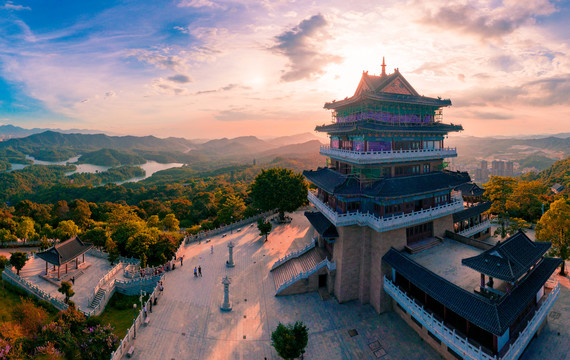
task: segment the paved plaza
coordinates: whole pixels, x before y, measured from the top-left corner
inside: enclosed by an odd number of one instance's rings
[[[150,317],[150,324],[138,330],[133,359],[245,359],[279,359],[270,342],[270,335],[279,322],[288,323],[301,320],[309,327],[309,340],[305,359],[439,359],[438,355],[420,339],[393,311],[379,316],[370,305],[362,305],[355,301],[339,305],[334,298],[323,302],[317,293],[280,297],[275,297],[275,286],[269,269],[278,258],[290,252],[301,248],[310,241],[309,224],[301,211],[292,215],[293,220],[291,224],[276,226],[269,236],[269,241],[264,243],[255,225],[246,227],[241,232],[213,237],[210,242],[195,243],[184,247],[179,255],[185,255],[183,267],[167,274],[164,283],[164,292]],[[222,278],[227,275],[231,279],[230,296],[233,307],[232,312],[222,312],[219,307],[223,299]],[[226,268],[225,263],[228,258],[227,244],[231,240],[235,243],[234,254],[235,268]],[[202,266],[203,278],[193,278],[193,268],[198,265]],[[354,329],[358,333],[352,338],[348,331]],[[209,252],[212,245],[215,253]]]

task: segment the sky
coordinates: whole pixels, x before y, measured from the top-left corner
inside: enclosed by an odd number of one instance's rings
[[[379,75],[383,56],[389,73],[396,67],[421,95],[451,99],[453,106],[444,110],[444,122],[464,125],[462,135],[479,136],[501,135],[505,136],[570,132],[570,1],[543,0],[395,1],[358,1],[180,0],[88,1],[0,0],[0,124],[11,124],[27,128],[93,129],[118,134],[213,138],[245,136],[281,136],[314,131],[315,126],[331,122],[331,112],[323,109],[323,103],[353,95],[363,71]]]

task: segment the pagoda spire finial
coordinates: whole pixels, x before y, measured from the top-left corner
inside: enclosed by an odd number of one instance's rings
[[[381,67],[382,65],[382,71],[381,76],[383,77],[387,75],[385,70],[386,66],[385,62],[385,58],[383,56],[383,61]]]

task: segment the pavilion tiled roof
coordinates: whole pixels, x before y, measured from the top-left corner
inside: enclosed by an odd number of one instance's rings
[[[490,209],[492,202],[483,202],[485,203],[480,203],[474,206],[469,207],[459,212],[453,213],[453,222],[456,223],[462,221],[467,220],[477,215],[481,214]],[[457,187],[454,189],[457,190]]]
[[[550,242],[532,242],[521,230],[507,239],[503,242],[499,241],[496,245],[476,256],[468,258],[462,260],[462,264],[488,276],[513,283],[526,273],[533,265],[535,265],[551,246]]]
[[[335,123],[327,125],[322,125],[315,128],[316,131],[325,132],[332,134],[339,133],[348,133],[371,132],[386,132],[401,133],[418,132],[432,134],[442,134],[455,131],[463,131],[462,125],[447,124],[436,122],[420,124],[412,123],[401,124],[380,122],[376,120],[362,120],[360,121]]]
[[[496,300],[490,300],[480,295],[466,290],[443,278],[417,263],[406,255],[392,248],[381,258],[403,276],[434,299],[463,318],[485,330],[500,336],[510,327],[560,264],[562,259],[552,258],[544,258],[533,270],[529,275],[525,278],[509,293]]]
[[[88,250],[94,246],[91,244],[85,243],[79,239],[79,237],[75,236],[48,249],[42,252],[37,253],[37,256],[42,259],[51,264],[55,265],[60,266],[69,262],[88,251]]]
[[[457,191],[461,191],[463,196],[481,196],[485,193],[485,189],[479,187],[477,184],[473,183],[467,183],[458,186],[454,189]]]
[[[305,212],[304,214],[315,229],[323,238],[336,238],[339,236],[338,232],[336,228],[322,213],[318,212]]]
[[[456,172],[444,171],[408,176],[381,179],[369,185],[363,186],[356,179],[327,168],[314,171],[304,171],[303,174],[308,180],[329,193],[348,195],[362,195],[370,197],[386,198],[390,198],[420,194],[442,190],[451,189],[464,182],[469,182],[470,178],[467,172]]]

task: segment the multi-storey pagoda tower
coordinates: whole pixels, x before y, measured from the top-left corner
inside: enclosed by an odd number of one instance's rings
[[[326,103],[324,108],[332,110],[333,124],[318,126],[315,130],[328,133],[331,145],[322,147],[320,153],[330,157],[330,166],[313,171],[305,171],[304,176],[318,188],[309,194],[309,200],[316,208],[338,231],[338,238],[325,244],[335,261],[337,270],[333,289],[340,302],[356,299],[370,303],[380,312],[381,275],[380,258],[392,247],[414,251],[436,244],[446,231],[453,229],[452,214],[463,209],[462,198],[453,192],[453,187],[470,181],[468,174],[445,171],[444,158],[457,156],[456,150],[445,146],[444,139],[449,132],[462,131],[462,126],[442,123],[442,109],[451,105],[451,100],[421,96],[396,69],[391,75],[386,74],[384,62],[382,74],[377,77],[364,72],[354,95],[343,100]]]
[[[544,257],[550,247],[550,243],[535,243],[520,232],[499,243],[489,238],[489,221],[484,213],[491,203],[481,201],[483,190],[471,183],[467,173],[445,171],[444,158],[457,156],[455,149],[445,147],[444,140],[449,132],[462,130],[462,126],[442,123],[442,108],[452,105],[450,100],[420,96],[396,69],[393,74],[386,74],[384,62],[381,75],[375,77],[364,72],[354,96],[325,104],[325,108],[333,111],[333,124],[318,126],[316,130],[328,133],[331,145],[322,147],[320,153],[330,158],[328,166],[314,171],[305,171],[304,175],[314,186],[307,197],[317,210],[304,213],[312,226],[314,238],[306,247],[278,260],[272,267],[277,296],[318,290],[322,297],[332,293],[340,303],[357,299],[364,303],[369,303],[379,312],[394,310],[428,343],[447,359],[517,359],[532,338],[546,321],[546,315],[559,294],[559,284],[549,279],[562,260]]]

